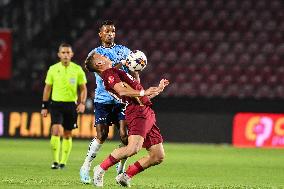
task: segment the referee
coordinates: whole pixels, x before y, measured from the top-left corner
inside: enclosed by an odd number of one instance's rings
[[[86,82],[86,77],[84,72],[80,66],[71,61],[74,54],[73,53],[71,45],[63,43],[59,47],[58,56],[61,61],[49,67],[45,81],[45,85],[43,93],[41,114],[46,118],[49,108],[51,115],[51,136],[50,143],[52,151],[53,159],[52,169],[61,169],[65,167],[72,148],[72,130],[77,128],[77,114],[85,112],[85,105],[87,93]],[[63,139],[61,145],[60,136],[62,135],[61,130],[63,126]],[[78,86],[80,91],[79,100],[78,97],[77,92]],[[61,149],[61,158],[59,161],[60,147]],[[51,96],[51,101],[49,104],[50,94]]]

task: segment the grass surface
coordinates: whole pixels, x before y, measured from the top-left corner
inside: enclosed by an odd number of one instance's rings
[[[224,145],[201,145],[165,143],[166,158],[163,164],[149,169],[136,176],[132,181],[132,188],[147,189],[154,188],[156,189],[189,188],[199,189],[224,188],[284,188],[284,150],[278,149],[239,149]],[[84,185],[80,183],[79,176],[79,171],[80,167],[83,162],[89,142],[88,140],[73,140],[73,148],[66,169],[62,170],[51,170],[50,167],[52,161],[49,146],[49,140],[29,139],[0,139],[0,188],[66,188],[70,189],[89,188],[94,188],[94,185]],[[101,152],[95,160],[93,166],[102,161],[118,144],[117,142],[111,142],[107,141],[104,145]],[[114,168],[110,168],[105,177],[105,184],[104,188],[121,188],[116,185],[114,179],[116,175]],[[132,163],[139,157],[145,155],[145,150],[142,150],[139,154],[129,159],[128,163]]]

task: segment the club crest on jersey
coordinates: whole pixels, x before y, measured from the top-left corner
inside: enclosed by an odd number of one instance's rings
[[[114,82],[114,76],[109,76],[108,79],[108,83],[110,84]]]
[[[69,80],[70,84],[74,85],[76,83],[76,79],[74,78],[70,78]]]

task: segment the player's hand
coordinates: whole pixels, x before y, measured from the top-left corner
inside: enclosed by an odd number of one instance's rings
[[[43,109],[41,110],[41,114],[43,117],[47,117],[48,111],[48,109]]]
[[[160,90],[158,87],[151,87],[146,90],[145,91],[144,95],[147,96],[158,95]]]
[[[169,81],[166,79],[162,79],[162,81],[161,79],[158,87],[160,90],[161,93],[168,84],[169,86]]]
[[[85,109],[85,104],[81,103],[79,103],[76,109],[77,113],[84,113]]]
[[[121,60],[120,63],[121,61],[122,65],[126,65],[126,60]]]

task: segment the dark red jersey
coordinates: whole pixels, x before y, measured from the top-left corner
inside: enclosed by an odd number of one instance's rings
[[[132,88],[136,90],[143,90],[143,89],[142,85],[129,74],[121,70],[115,68],[111,68],[102,72],[101,76],[104,82],[104,83],[106,90],[116,98],[123,100],[121,101],[130,105],[152,105],[151,101],[150,100],[147,96],[139,97],[137,97],[119,96],[113,88],[116,83],[118,83],[122,82],[125,84],[127,84]]]

